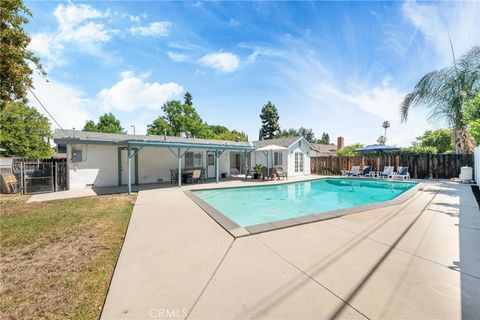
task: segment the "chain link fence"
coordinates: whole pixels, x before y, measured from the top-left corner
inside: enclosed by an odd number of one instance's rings
[[[29,194],[53,192],[57,191],[68,190],[68,165],[67,161],[37,160],[13,159],[11,165],[0,165],[0,172],[1,176],[0,179],[1,189],[2,193],[14,193]]]

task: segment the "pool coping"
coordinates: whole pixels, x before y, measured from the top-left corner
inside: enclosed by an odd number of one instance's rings
[[[350,177],[347,179],[356,179],[377,181],[400,182],[415,182],[416,185],[391,200],[349,208],[312,214],[293,218],[289,218],[261,224],[257,224],[245,227],[241,226],[196,195],[195,191],[226,189],[250,187],[260,187],[255,185],[241,186],[235,186],[184,190],[183,192],[196,204],[204,211],[218,224],[234,238],[238,238],[295,226],[341,217],[347,215],[401,204],[408,200],[416,193],[427,185],[426,183],[409,180],[409,181],[382,180],[367,178],[354,178]],[[310,179],[303,181],[299,181],[262,185],[269,186],[281,184],[288,184],[316,180],[321,180],[337,177],[321,177],[323,178]]]

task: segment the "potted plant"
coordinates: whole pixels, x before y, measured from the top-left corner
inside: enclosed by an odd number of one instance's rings
[[[256,164],[253,169],[254,169],[254,179],[258,179],[260,178],[263,166],[260,164]]]

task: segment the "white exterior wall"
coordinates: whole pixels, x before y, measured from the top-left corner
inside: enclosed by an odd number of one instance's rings
[[[480,147],[476,147],[474,151],[474,170],[475,180],[477,185],[480,185]]]
[[[118,156],[118,146],[90,144],[81,144],[77,145],[67,145],[67,150],[69,161],[70,189],[81,189],[91,185],[98,187],[113,186],[117,186],[119,182],[118,179],[119,169]],[[157,183],[163,181],[170,181],[170,169],[178,169],[178,160],[167,148],[161,147],[144,147],[138,153],[138,180],[139,184]],[[230,176],[230,152],[226,151],[220,156],[219,163],[219,174],[225,173]],[[82,149],[82,161],[74,162],[71,161],[72,149]],[[188,151],[203,152],[203,167],[206,168],[206,155],[207,151],[204,149],[191,149]],[[135,167],[132,162],[132,182],[135,183]],[[185,167],[185,156],[182,159],[182,171]],[[127,168],[126,162],[123,167]],[[125,185],[125,180],[121,182]]]
[[[288,169],[289,163],[288,158],[289,154],[288,150],[284,150],[286,151],[268,151],[268,166],[267,163],[267,158],[264,153],[265,152],[260,151],[256,151],[252,152],[251,168],[253,171],[253,167],[257,164],[260,164],[265,167],[270,168],[275,167],[277,167],[273,165],[273,153],[278,152],[282,152],[283,164],[278,166],[281,166],[286,172]]]
[[[310,149],[303,139],[301,141],[290,147],[288,158],[288,176],[294,176],[309,175],[311,170],[310,165],[310,157],[309,153]],[[303,172],[295,172],[295,153],[299,152],[304,154],[304,168]]]
[[[80,189],[84,188],[88,185],[94,185],[99,187],[108,186],[114,186],[118,185],[118,152],[117,146],[88,144],[81,144],[77,145],[67,145],[67,151],[69,163],[70,189]],[[71,162],[72,149],[82,149],[82,161],[76,162]]]

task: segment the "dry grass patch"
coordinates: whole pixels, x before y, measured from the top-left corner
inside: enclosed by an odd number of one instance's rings
[[[0,318],[11,319],[46,318],[53,319],[58,318],[95,319],[99,316],[115,264],[118,257],[135,199],[125,195],[112,195],[41,203],[25,204],[26,197],[18,196],[9,196],[0,198],[0,243],[1,247],[0,260],[1,283],[0,288]]]

